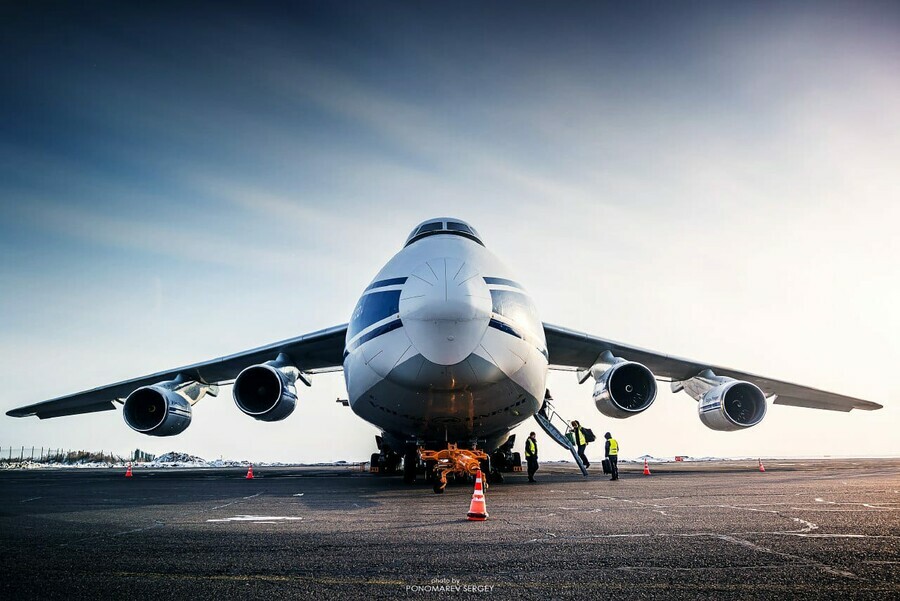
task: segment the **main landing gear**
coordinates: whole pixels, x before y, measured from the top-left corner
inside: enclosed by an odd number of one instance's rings
[[[483,464],[487,466],[486,474],[490,474],[490,458],[485,452],[475,449],[459,449],[456,444],[450,443],[447,449],[435,451],[419,449],[419,457],[428,465],[432,466],[432,470],[434,482],[433,491],[438,494],[443,493],[447,485],[448,475],[474,475],[481,469]]]

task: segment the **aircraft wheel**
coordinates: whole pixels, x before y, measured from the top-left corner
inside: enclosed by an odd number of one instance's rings
[[[415,482],[418,459],[418,454],[415,452],[409,452],[404,456],[403,467],[403,481],[407,484],[411,484]]]
[[[437,482],[433,487],[433,492],[436,494],[443,494],[445,490],[445,485],[439,482]]]

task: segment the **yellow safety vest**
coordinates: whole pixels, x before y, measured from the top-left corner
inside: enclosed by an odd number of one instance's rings
[[[537,446],[536,442],[530,438],[526,439],[525,452],[525,457],[531,457],[537,455]]]
[[[578,427],[575,431],[576,440],[576,444],[580,446],[581,445],[587,445],[586,439],[583,432],[581,427]]]
[[[609,456],[618,456],[618,444],[616,440],[612,438],[608,439],[609,445]]]

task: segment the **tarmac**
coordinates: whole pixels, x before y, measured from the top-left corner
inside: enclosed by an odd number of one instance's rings
[[[452,483],[443,495],[435,495],[428,484],[403,485],[400,477],[377,476],[345,467],[255,468],[256,479],[246,481],[244,469],[135,469],[133,478],[125,478],[123,469],[0,471],[0,599],[201,599],[292,598],[392,599],[403,598],[590,599],[898,599],[900,590],[900,459],[770,460],[761,474],[755,461],[651,464],[652,476],[641,476],[642,465],[624,465],[617,483],[597,474],[584,479],[571,465],[543,465],[532,485],[518,472],[486,490],[488,521],[466,521],[472,486]]]

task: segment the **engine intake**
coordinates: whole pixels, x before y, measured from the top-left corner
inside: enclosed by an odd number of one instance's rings
[[[733,431],[751,427],[759,423],[765,416],[767,409],[766,397],[761,390],[752,383],[736,380],[732,380],[712,388],[703,396],[698,404],[699,416],[704,425],[714,430],[721,431]]]
[[[172,436],[182,433],[191,423],[191,405],[187,399],[177,392],[157,385],[153,385],[137,389],[128,396],[123,407],[123,417],[128,426],[134,430],[141,433],[154,436]]]
[[[283,420],[293,412],[296,406],[297,398],[295,383],[299,376],[299,371],[296,367],[286,364],[279,356],[278,360],[248,367],[239,374],[234,383],[233,396],[236,404],[242,412],[256,419],[269,422]]]
[[[593,396],[597,408],[604,416],[620,419],[627,418],[642,412],[651,406],[656,397],[657,387],[654,376],[648,368],[641,364],[609,356],[613,360],[606,364],[595,365],[590,372],[596,379]]]

